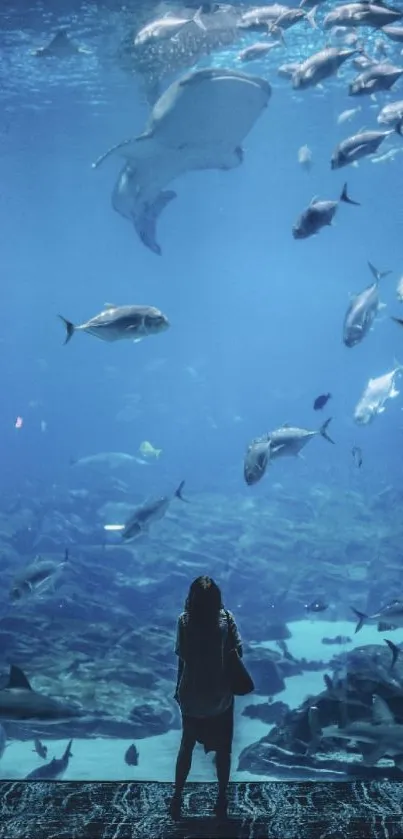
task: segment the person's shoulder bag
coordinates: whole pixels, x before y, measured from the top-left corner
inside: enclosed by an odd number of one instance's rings
[[[242,696],[251,693],[255,688],[254,683],[236,648],[229,647],[226,657],[226,668],[232,693],[236,696]],[[228,640],[230,644],[231,626],[228,613],[225,609],[228,627]]]

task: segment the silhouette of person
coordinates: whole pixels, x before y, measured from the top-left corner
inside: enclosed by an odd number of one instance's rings
[[[184,611],[178,618],[175,651],[179,658],[177,683],[175,697],[179,704],[182,716],[182,736],[176,764],[175,787],[170,803],[170,814],[175,821],[180,819],[183,789],[190,771],[194,745],[198,742],[204,746],[205,753],[215,750],[218,785],[218,795],[214,811],[218,818],[225,819],[227,815],[227,790],[230,772],[233,733],[234,699],[230,686],[226,666],[228,651],[235,648],[242,657],[242,642],[233,615],[224,608],[220,588],[209,576],[200,576],[192,582],[185,603]]]

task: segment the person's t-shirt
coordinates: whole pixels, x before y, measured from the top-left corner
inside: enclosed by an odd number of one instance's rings
[[[219,618],[219,625],[214,635],[195,637],[190,635],[187,613],[182,613],[178,620],[175,652],[183,662],[183,670],[178,689],[178,699],[183,714],[198,717],[206,717],[221,714],[229,708],[233,698],[225,666],[225,657],[229,649],[235,648],[242,657],[242,642],[232,613],[221,608]]]

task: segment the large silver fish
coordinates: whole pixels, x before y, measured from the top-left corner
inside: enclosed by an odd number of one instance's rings
[[[271,93],[270,85],[266,80],[229,69],[216,69],[196,70],[172,84],[154,106],[144,133],[138,137],[126,140],[116,145],[99,158],[93,166],[98,165],[113,152],[120,152],[127,160],[113,192],[112,201],[114,208],[125,217],[131,220],[141,240],[153,253],[160,254],[161,249],[156,239],[156,224],[161,211],[175,196],[174,192],[165,190],[165,186],[180,175],[193,170],[216,169],[228,170],[241,165],[243,158],[242,143],[268,103]]]
[[[245,481],[248,485],[252,485],[258,482],[264,476],[270,457],[270,441],[267,437],[258,438],[252,441],[246,452],[244,462],[244,477]]]
[[[380,280],[389,275],[391,271],[378,271],[369,261],[368,265],[375,279],[374,283],[352,298],[345,316],[343,328],[343,341],[346,346],[350,348],[355,346],[362,341],[371,328],[380,307],[379,295],[378,293]]]
[[[389,90],[403,74],[403,68],[386,63],[377,63],[360,73],[349,85],[349,96],[366,95],[371,95],[379,91]]]
[[[134,46],[148,46],[153,42],[158,42],[175,37],[185,27],[194,23],[203,30],[205,29],[201,15],[201,9],[199,9],[193,17],[177,17],[170,15],[162,18],[156,19],[145,25],[137,34],[134,39]]]
[[[364,624],[377,625],[378,631],[389,631],[394,629],[403,627],[403,600],[395,599],[372,615],[368,615],[352,607],[352,610],[358,619],[355,631],[355,633],[359,632]]]
[[[324,30],[338,26],[355,27],[368,26],[374,28],[380,28],[393,23],[399,20],[403,17],[403,12],[389,7],[385,3],[355,2],[338,6],[327,14],[323,21]]]
[[[165,515],[173,498],[178,498],[186,503],[187,499],[183,497],[182,492],[185,482],[183,480],[172,496],[164,496],[156,499],[152,499],[146,502],[137,508],[124,525],[105,525],[104,530],[120,531],[123,540],[127,541],[135,538],[148,531],[150,526],[157,521],[161,520]]]
[[[347,60],[357,54],[359,48],[349,49],[343,49],[335,47],[328,47],[317,52],[310,56],[297,67],[292,77],[292,85],[294,89],[305,89],[316,85],[332,75],[336,74],[341,65]]]
[[[117,57],[121,68],[140,77],[148,103],[152,105],[156,102],[169,79],[175,78],[182,72],[188,71],[203,56],[225,48],[233,44],[239,37],[237,26],[243,11],[242,6],[220,3],[201,3],[198,18],[178,27],[177,34],[173,37],[148,39],[145,43],[140,43],[133,32],[132,25],[133,13],[130,14],[128,32],[120,46]],[[164,20],[174,15],[178,20],[190,18],[188,4],[170,2],[169,6],[163,2],[152,8],[154,13]]]
[[[249,486],[258,482],[263,476],[269,463],[280,456],[298,456],[302,450],[313,437],[321,435],[330,443],[334,443],[326,431],[332,418],[328,418],[318,430],[312,431],[290,426],[286,423],[281,427],[262,436],[252,441],[247,450],[244,461],[244,479]]]
[[[158,309],[148,306],[116,306],[112,304],[107,304],[102,312],[85,323],[76,326],[68,320],[58,315],[65,325],[67,334],[64,344],[68,343],[75,331],[82,331],[108,342],[126,339],[139,340],[147,336],[161,333],[169,327],[169,322],[166,316]]]
[[[385,411],[385,403],[390,399],[397,397],[400,394],[396,387],[396,380],[397,376],[402,374],[403,366],[398,363],[395,368],[389,372],[377,378],[369,380],[362,396],[356,406],[354,413],[354,419],[357,424],[362,425],[366,425],[373,421],[374,418]]]
[[[393,128],[385,131],[364,131],[349,137],[337,145],[333,153],[331,160],[331,169],[337,169],[353,163],[366,156],[374,154],[378,149],[381,144],[387,137],[391,136],[396,132],[402,136],[402,124],[400,123]]]
[[[317,234],[322,227],[331,225],[340,202],[346,203],[359,206],[359,202],[354,201],[348,196],[347,189],[347,184],[345,183],[340,197],[337,201],[325,200],[320,200],[316,197],[313,198],[308,206],[302,213],[295,224],[292,229],[292,234],[295,239],[304,239]]]
[[[69,558],[68,550],[66,548],[64,562],[56,562],[52,560],[44,560],[39,556],[32,562],[24,567],[14,578],[10,592],[10,599],[15,602],[25,598],[31,595],[41,594],[52,586],[58,574],[64,567]]]
[[[401,101],[392,102],[384,106],[379,113],[377,119],[378,123],[391,126],[395,126],[403,123],[403,100],[399,100]]]
[[[328,418],[319,429],[313,431],[291,426],[287,423],[278,429],[267,433],[267,438],[270,442],[270,461],[281,456],[298,456],[301,451],[307,444],[313,438],[320,435],[330,443],[334,444],[334,442],[327,432],[327,430],[332,418]]]

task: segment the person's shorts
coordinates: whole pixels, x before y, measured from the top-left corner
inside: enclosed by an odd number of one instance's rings
[[[233,735],[234,715],[234,702],[232,702],[228,709],[219,715],[206,717],[194,717],[187,715],[182,715],[182,723],[183,733],[189,737],[202,744],[206,753],[211,751],[224,750],[231,751]]]

